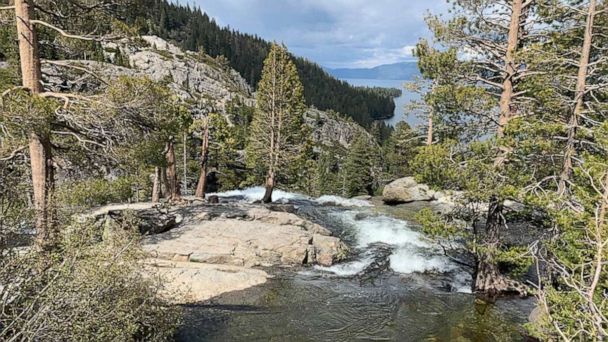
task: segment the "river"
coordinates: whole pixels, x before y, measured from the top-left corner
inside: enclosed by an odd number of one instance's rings
[[[351,247],[352,255],[348,261],[329,267],[307,267],[266,270],[275,276],[265,284],[248,289],[223,295],[208,302],[186,308],[185,325],[178,336],[181,341],[480,341],[522,341],[521,328],[534,304],[532,300],[512,299],[502,300],[494,305],[480,304],[471,292],[471,274],[444,257],[439,247],[425,237],[411,218],[418,210],[430,204],[417,204],[394,207],[386,206],[377,201],[371,207],[367,202],[328,197],[313,200],[301,195],[277,192],[274,199],[294,204],[300,214],[330,229]],[[262,188],[223,194],[225,198],[248,201],[261,196]]]

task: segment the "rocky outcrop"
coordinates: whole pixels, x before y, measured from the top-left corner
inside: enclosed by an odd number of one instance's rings
[[[264,266],[289,266],[307,264],[318,264],[329,266],[345,257],[348,247],[337,238],[330,236],[331,232],[318,225],[287,212],[274,212],[261,207],[239,205],[235,207],[223,207],[200,206],[193,212],[194,216],[182,225],[167,233],[146,237],[143,244],[145,250],[157,258],[175,261],[230,265],[243,267]]]
[[[405,177],[394,181],[386,185],[383,191],[383,202],[390,205],[418,202],[422,201],[427,202],[433,202],[437,207],[438,211],[448,213],[465,201],[464,192],[455,190],[439,191],[432,190],[428,185],[417,183],[413,177]],[[505,209],[512,212],[521,212],[525,210],[525,205],[521,203],[511,200],[505,200],[503,204]],[[480,202],[468,208],[479,213],[486,213],[488,210],[488,203]]]
[[[228,292],[243,290],[247,288],[262,284],[270,277],[265,271],[242,267],[223,265],[204,264],[200,263],[170,261],[159,259],[149,259],[146,264],[150,276],[162,276],[166,281],[162,295],[172,302],[177,304],[198,303]]]
[[[349,146],[359,134],[363,134],[368,137],[371,143],[375,143],[372,136],[362,127],[353,121],[348,120],[340,117],[336,114],[332,114],[312,108],[307,110],[304,116],[304,122],[311,128],[313,140],[327,146],[332,146],[338,144],[345,148],[351,147]]]
[[[105,80],[110,81],[121,76],[149,77],[154,80],[166,82],[171,89],[175,91],[177,95],[186,100],[197,100],[193,112],[214,110],[225,111],[227,103],[232,100],[238,98],[244,103],[252,106],[255,102],[251,88],[238,72],[210,57],[203,54],[183,51],[177,47],[155,36],[144,36],[139,40],[126,39],[104,44],[104,50],[107,56],[111,60],[116,58],[117,50],[128,62],[130,67],[124,67],[113,64],[82,60],[74,61],[62,61],[58,64],[73,65],[92,71],[84,74],[79,70],[52,64],[43,63],[43,78],[46,88],[59,92],[63,91],[80,92],[97,92],[105,86],[94,74]]]
[[[435,191],[431,190],[426,184],[418,184],[413,177],[406,177],[394,181],[386,185],[383,191],[383,201],[388,204],[395,204],[408,203],[420,201],[431,201],[435,199]]]
[[[146,263],[149,276],[162,276],[166,281],[166,297],[173,302],[182,303],[200,302],[226,292],[240,290],[263,283],[270,276],[265,272],[251,267],[260,266],[290,266],[318,264],[328,266],[345,258],[349,248],[328,230],[293,213],[293,207],[282,205],[261,206],[233,203],[211,205],[192,200],[186,201],[181,205],[169,207],[161,204],[145,203],[113,205],[102,207],[76,217],[79,222],[93,222],[102,229],[104,239],[116,227],[115,223],[126,218],[134,217],[138,219],[140,232],[144,234],[142,248],[150,256]]]

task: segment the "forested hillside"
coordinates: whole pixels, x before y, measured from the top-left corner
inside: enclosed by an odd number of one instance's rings
[[[153,34],[176,42],[183,48],[193,51],[201,50],[213,57],[223,56],[227,58],[231,67],[236,70],[255,88],[260,80],[264,58],[268,55],[270,43],[257,36],[238,32],[228,27],[221,27],[211,18],[200,10],[169,3],[164,0],[135,0],[132,10],[125,12],[126,22],[138,28],[141,34]],[[333,110],[350,116],[357,122],[367,127],[375,120],[392,116],[395,108],[392,98],[365,89],[352,87],[345,82],[333,78],[318,65],[303,58],[295,58],[295,63],[303,83],[306,103],[322,110]]]

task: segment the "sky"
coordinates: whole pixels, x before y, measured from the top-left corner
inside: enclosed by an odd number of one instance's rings
[[[380,65],[412,60],[412,49],[420,37],[430,37],[423,19],[429,10],[433,13],[441,13],[446,11],[447,7],[445,0],[209,0],[188,0],[193,4],[199,6],[222,26],[228,25],[242,32],[256,34],[265,39],[285,43],[292,52],[299,56],[305,57],[327,68],[365,68]]]

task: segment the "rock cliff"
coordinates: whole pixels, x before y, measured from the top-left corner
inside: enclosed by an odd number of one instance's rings
[[[194,116],[215,111],[226,114],[227,104],[234,100],[249,106],[255,106],[255,94],[242,76],[219,59],[200,53],[185,51],[156,36],[144,36],[136,39],[125,39],[115,42],[107,43],[103,46],[106,58],[115,63],[106,63],[84,60],[69,60],[51,63],[43,63],[43,81],[47,89],[58,92],[66,91],[91,93],[103,88],[105,84],[102,80],[110,82],[120,76],[149,77],[154,80],[166,82],[175,93],[189,103]],[[312,129],[314,141],[326,145],[339,144],[347,149],[358,133],[366,134],[373,139],[359,124],[338,115],[311,108],[304,114],[304,121]],[[124,64],[129,66],[117,66],[119,54]],[[68,64],[77,68],[67,67]]]

